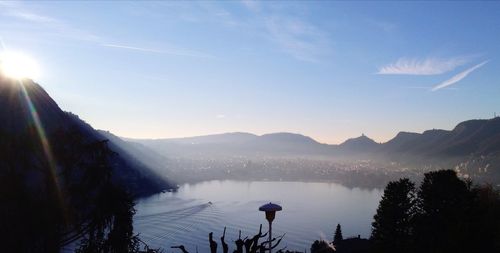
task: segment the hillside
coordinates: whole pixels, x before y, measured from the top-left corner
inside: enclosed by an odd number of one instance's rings
[[[442,168],[456,168],[463,174],[494,183],[500,180],[500,155],[500,118],[480,120],[471,120],[460,123],[452,130],[431,129],[422,133],[400,132],[392,139],[384,143],[377,143],[365,135],[347,140],[339,145],[322,144],[307,136],[291,133],[273,133],[260,136],[248,133],[231,133],[203,136],[169,139],[126,139],[129,145],[133,143],[149,150],[148,154],[155,152],[155,159],[140,155],[135,156],[138,160],[145,161],[155,160],[157,164],[167,165],[171,170],[160,169],[160,171],[176,171],[172,175],[182,181],[187,180],[220,179],[227,178],[244,179],[281,178],[285,176],[291,180],[310,179],[316,180],[325,178],[338,179],[352,175],[349,171],[364,168],[364,173],[371,175],[365,180],[376,181],[374,177],[387,178],[387,172],[397,178],[400,172],[415,175],[423,171]],[[404,172],[404,168],[414,168],[413,172]],[[372,174],[380,169],[376,176]],[[359,178],[353,181],[360,182]],[[321,173],[330,175],[326,177]]]
[[[73,114],[62,111],[58,105],[40,85],[30,80],[24,80],[22,85],[17,81],[0,76],[0,123],[0,133],[4,136],[22,136],[36,128],[36,130],[40,139],[31,141],[36,143],[42,140],[53,146],[65,146],[64,142],[73,136],[78,136],[84,144],[108,139],[108,145],[115,154],[112,158],[113,179],[128,190],[135,196],[142,196],[154,193],[171,187],[165,178],[160,177],[145,164],[134,158],[130,151],[123,148],[122,141],[118,138],[111,139],[95,130],[88,124]],[[28,157],[30,156],[24,149],[17,152],[24,153]]]
[[[349,139],[338,145],[332,145],[322,144],[307,136],[291,133],[273,133],[260,136],[248,133],[233,133],[170,139],[125,139],[131,142],[140,143],[166,156],[172,156],[184,154],[199,155],[232,156],[258,154],[273,156],[304,155],[323,155],[335,157],[344,156],[385,156],[390,157],[404,155],[409,155],[419,157],[432,157],[436,158],[445,157],[479,156],[492,154],[500,152],[500,117],[491,119],[466,121],[458,124],[453,130],[441,130],[437,129],[427,130],[422,133],[400,132],[392,139],[384,143],[378,143],[364,135]]]

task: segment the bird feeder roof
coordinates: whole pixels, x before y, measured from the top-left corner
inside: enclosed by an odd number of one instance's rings
[[[282,209],[283,208],[279,205],[269,202],[268,204],[262,205],[263,206],[259,207],[259,211],[266,211],[264,212],[273,211],[281,211]]]

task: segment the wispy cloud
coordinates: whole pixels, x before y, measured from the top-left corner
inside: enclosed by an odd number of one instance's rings
[[[433,87],[431,90],[434,91],[447,87],[456,83],[460,81],[466,77],[471,73],[477,69],[481,67],[487,63],[489,61],[485,61],[483,62],[478,64],[466,70],[461,72],[449,79]]]
[[[64,39],[73,41],[86,42],[110,48],[116,48],[151,53],[189,57],[208,58],[213,58],[213,56],[208,54],[197,51],[174,46],[170,46],[162,45],[162,49],[158,49],[136,46],[131,46],[126,43],[110,43],[111,39],[100,36],[90,31],[80,29],[69,23],[55,17],[48,16],[34,10],[31,6],[16,2],[0,2],[0,7],[2,7],[2,12],[0,12],[0,16],[7,16],[20,21],[28,23],[31,31],[29,32],[34,36],[43,37],[49,40],[56,41],[60,43],[61,39]]]
[[[159,53],[164,53],[163,51],[159,50],[146,48],[130,46],[114,44],[101,44],[102,46],[107,47],[116,48],[133,50],[146,52]]]
[[[404,75],[436,75],[445,73],[453,70],[456,68],[465,64],[469,61],[469,57],[453,57],[455,58],[443,59],[437,58],[417,59],[399,58],[396,62],[379,68],[377,74]]]
[[[34,22],[40,24],[44,24],[49,23],[56,24],[61,22],[61,21],[52,17],[44,15],[39,14],[28,9],[23,7],[22,3],[14,2],[0,2],[0,7],[2,7],[2,11],[0,15],[5,16],[12,17],[20,20]]]
[[[117,44],[112,44],[104,43],[100,46],[130,50],[146,52],[161,54],[166,54],[180,56],[185,56],[203,58],[212,58],[213,56],[196,51],[184,49],[178,49],[162,50],[149,48],[132,46]]]
[[[331,51],[327,33],[306,19],[301,17],[304,10],[290,9],[292,12],[296,12],[297,15],[285,15],[281,12],[277,12],[271,8],[265,8],[267,5],[261,5],[260,2],[251,0],[242,0],[241,2],[246,9],[251,13],[257,17],[251,20],[259,20],[250,26],[257,27],[259,31],[263,31],[262,36],[270,40],[282,51],[301,61],[316,62],[326,55]]]
[[[10,11],[5,14],[6,15],[30,21],[41,23],[55,23],[59,22],[58,20],[48,16],[45,16],[25,11],[21,11],[17,10],[15,11]]]
[[[35,37],[51,37],[56,36],[60,38],[82,41],[96,42],[102,39],[93,33],[85,30],[79,29],[60,19],[40,13],[39,11],[35,11],[36,8],[33,8],[32,5],[27,5],[20,2],[9,2],[7,3],[3,2],[0,5],[2,8],[2,12],[0,12],[0,16],[4,16],[12,18],[12,21],[15,20],[27,23],[30,29],[29,33]],[[5,24],[7,27],[11,24]],[[59,41],[58,39],[53,41]]]
[[[226,118],[226,115],[222,114],[219,114],[217,115],[216,116],[217,119],[222,119]]]
[[[260,11],[260,5],[258,1],[254,0],[242,0],[241,3],[247,8],[252,11]]]
[[[291,55],[295,58],[303,61],[316,62],[324,55],[330,51],[326,34],[324,32],[313,25],[297,19],[279,16],[274,16],[266,18],[265,26],[272,40],[277,43],[280,48],[285,52]]]

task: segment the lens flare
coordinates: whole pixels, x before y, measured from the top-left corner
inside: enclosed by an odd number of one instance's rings
[[[0,70],[5,76],[16,79],[25,79],[23,78],[37,79],[40,74],[40,70],[38,65],[34,59],[24,53],[12,51],[6,51],[0,53]]]
[[[64,207],[62,192],[61,191],[57,173],[57,166],[48,138],[42,123],[39,116],[37,109],[34,105],[22,80],[18,80],[19,84],[21,88],[22,95],[28,108],[30,119],[35,127],[46,159],[48,163],[49,167],[49,172],[53,183],[55,184],[57,197],[59,201],[60,206]],[[63,213],[65,223],[67,218],[65,213]]]

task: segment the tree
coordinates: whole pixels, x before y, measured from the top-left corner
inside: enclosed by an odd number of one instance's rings
[[[471,190],[473,194],[473,204],[472,209],[469,213],[471,227],[468,231],[472,232],[468,235],[468,242],[474,247],[474,251],[479,252],[500,252],[500,220],[498,216],[500,213],[500,192],[496,190],[490,185],[486,185],[484,186],[479,186],[475,187]],[[479,233],[475,232],[477,231],[482,231]]]
[[[458,178],[455,171],[451,170],[443,170],[426,173],[418,194],[418,200],[417,205],[419,213],[416,220],[415,229],[418,250],[424,252],[466,252],[467,248],[472,249],[468,235],[471,205],[472,205],[472,196],[468,184]]]
[[[405,178],[394,182],[390,182],[386,187],[372,224],[372,232],[371,239],[373,239],[375,251],[380,252],[407,252],[411,246],[412,224],[412,219],[414,215],[415,191],[415,185],[409,179]]]
[[[311,250],[310,248],[311,253],[334,253],[335,251],[334,249],[329,243],[322,240],[316,240],[311,246]]]
[[[335,244],[340,243],[343,239],[343,237],[341,229],[341,225],[339,224],[338,224],[335,231],[333,242]]]
[[[85,185],[84,189],[88,189],[93,190],[97,194],[91,194],[84,203],[83,210],[87,209],[93,203],[93,208],[87,211],[89,218],[81,221],[82,225],[86,226],[88,229],[82,233],[83,238],[77,251],[83,253],[89,252],[110,253],[118,253],[139,252],[139,240],[137,236],[133,234],[133,215],[135,214],[134,203],[131,195],[120,186],[112,182],[111,178],[112,170],[109,163],[109,159],[115,154],[107,147],[107,141],[98,141],[86,145],[86,149],[91,150],[91,162],[85,165],[85,169],[81,181]]]

